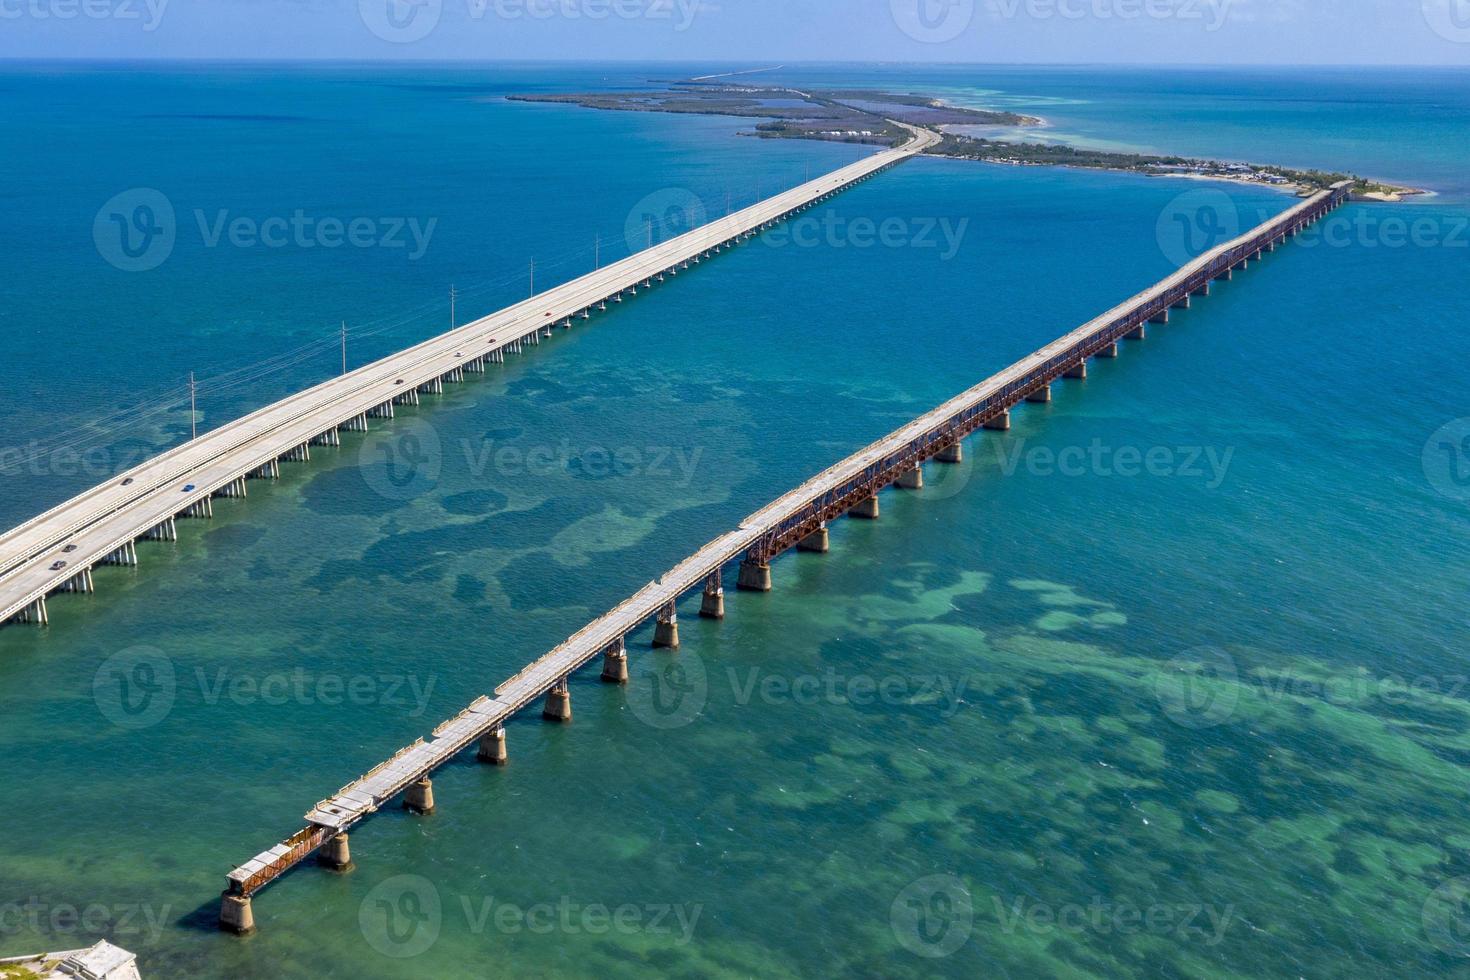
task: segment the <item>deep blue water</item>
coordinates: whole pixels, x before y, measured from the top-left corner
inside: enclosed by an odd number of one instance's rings
[[[102,906],[99,921],[0,918],[0,954],[76,946],[103,935],[139,952],[146,976],[826,975],[1331,977],[1465,975],[1460,896],[1467,865],[1466,492],[1453,463],[1464,412],[1466,215],[1453,148],[1465,146],[1470,97],[1451,72],[1361,75],[1282,73],[839,67],[790,72],[787,82],[902,86],[1045,115],[1058,131],[1140,147],[1361,170],[1441,192],[1426,203],[1349,206],[1328,234],[1281,250],[1043,405],[1018,410],[1013,431],[971,440],[967,465],[931,473],[921,494],[884,493],[882,519],[834,526],[832,554],[782,558],[770,596],[729,595],[726,621],[702,623],[686,608],[680,653],[650,653],[639,635],[626,692],[577,677],[570,728],[517,719],[505,772],[455,764],[435,779],[440,811],[425,820],[385,811],[352,836],[357,870],[341,877],[307,867],[259,896],[254,938],[221,937],[209,924],[226,870],[297,827],[302,813],[781,491],[1168,272],[1180,249],[1174,218],[1204,209],[1244,226],[1290,202],[1269,190],[1111,175],[915,160],[834,200],[805,246],[767,235],[364,437],[355,436],[164,545],[141,545],[142,568],[100,570],[98,595],[55,600],[50,631],[0,631],[0,757],[13,795],[0,867],[0,909]],[[711,215],[854,157],[861,149],[739,138],[737,121],[511,104],[508,93],[641,86],[671,69],[11,68],[0,83],[24,94],[0,140],[15,177],[0,188],[17,242],[0,307],[0,429],[40,464],[1,477],[0,518],[17,521],[189,427],[179,386],[198,371],[206,426],[335,371],[338,321],[348,319],[354,364],[444,328],[451,281],[463,316],[492,309],[546,283],[625,253],[645,214],[697,198]],[[209,245],[195,219],[291,217],[438,219],[427,249]],[[159,190],[178,216],[174,250],[155,270],[122,272],[93,245],[93,218],[109,197],[138,186]],[[143,659],[171,681],[163,712],[119,715],[108,671]],[[379,448],[408,427],[437,448],[431,476],[401,491],[383,477]],[[905,245],[859,247],[854,222],[898,218]],[[154,404],[158,415],[97,424],[73,468],[71,425]],[[285,369],[208,379],[315,342]],[[600,908],[625,910],[621,926],[597,929]],[[671,689],[689,713],[654,710]]]

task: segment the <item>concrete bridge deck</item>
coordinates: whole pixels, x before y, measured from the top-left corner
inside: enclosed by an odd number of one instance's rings
[[[1010,409],[1021,402],[1049,397],[1050,385],[1062,377],[1084,378],[1089,357],[1115,356],[1121,339],[1144,339],[1148,323],[1167,322],[1169,309],[1188,306],[1193,295],[1207,294],[1213,281],[1227,278],[1340,205],[1349,193],[1346,182],[1304,201],[1195,260],[1178,271],[819,474],[747,517],[739,527],[714,539],[670,571],[582,629],[465,710],[306,813],[307,828],[231,871],[222,901],[221,925],[237,932],[254,927],[249,897],[325,844],[330,850],[329,864],[348,865],[347,830],[401,793],[411,810],[433,809],[430,775],[478,740],[482,761],[504,761],[504,721],[545,695],[545,716],[554,720],[571,717],[566,678],[599,656],[604,657],[604,680],[626,680],[626,637],[651,620],[656,620],[655,646],[678,647],[677,600],[703,586],[702,615],[723,616],[722,569],[739,559],[739,588],[762,591],[771,589],[770,560],[795,545],[826,551],[826,522],[845,513],[877,518],[877,492],[890,484],[921,487],[921,466],[925,461],[959,462],[960,440],[980,428],[1008,428]]]
[[[93,591],[91,572],[97,564],[137,564],[136,540],[149,537],[169,539],[176,535],[175,518],[209,515],[214,496],[244,496],[248,479],[276,477],[282,461],[307,459],[313,440],[334,439],[339,429],[365,430],[371,417],[392,417],[394,405],[417,399],[421,387],[440,389],[445,381],[461,381],[467,368],[473,373],[547,336],[552,326],[587,317],[602,304],[691,265],[934,145],[940,138],[933,132],[906,126],[914,135],[909,144],[883,151],[492,314],[261,409],[148,460],[0,535],[0,624],[15,621],[47,623],[46,598],[58,591]]]

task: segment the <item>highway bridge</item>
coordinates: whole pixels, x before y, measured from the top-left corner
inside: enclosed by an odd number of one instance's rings
[[[282,464],[308,461],[312,444],[339,445],[341,431],[366,431],[372,419],[392,419],[396,405],[417,404],[422,395],[442,393],[445,383],[457,383],[552,335],[554,325],[568,326],[643,286],[649,286],[760,233],[765,229],[935,145],[941,137],[931,131],[905,126],[913,135],[907,144],[878,152],[859,161],[400,352],[269,405],[148,460],[0,535],[0,623],[48,624],[47,599],[59,592],[94,592],[93,568],[104,564],[137,565],[139,540],[177,540],[179,518],[209,518],[214,497],[244,497],[250,480],[279,478]]]
[[[1149,324],[1167,323],[1171,309],[1189,306],[1194,296],[1208,295],[1213,281],[1228,279],[1340,205],[1349,195],[1346,181],[1313,196],[1191,262],[1178,271],[819,474],[746,518],[737,528],[715,538],[685,560],[449,720],[307,812],[306,827],[231,871],[220,909],[220,927],[239,933],[254,929],[252,895],[315,852],[323,864],[345,869],[351,862],[348,830],[400,795],[406,808],[423,814],[435,808],[431,777],[438,768],[475,744],[479,760],[496,765],[506,761],[505,723],[509,718],[544,697],[543,716],[552,721],[571,720],[569,676],[600,657],[604,681],[627,682],[627,636],[653,621],[653,646],[678,648],[678,601],[699,590],[701,616],[724,617],[723,583],[727,567],[738,563],[737,584],[740,589],[765,592],[772,587],[771,561],[788,549],[827,552],[827,522],[843,515],[872,519],[879,517],[878,491],[892,485],[912,490],[922,489],[922,466],[927,462],[956,463],[962,460],[962,440],[980,428],[1007,429],[1011,410],[1020,403],[1049,401],[1052,385],[1062,379],[1084,379],[1089,358],[1117,356],[1120,342],[1145,339]]]

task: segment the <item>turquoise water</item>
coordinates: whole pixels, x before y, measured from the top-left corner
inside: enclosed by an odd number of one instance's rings
[[[1347,208],[1344,242],[1287,247],[1042,405],[1018,410],[1012,432],[971,440],[967,465],[931,472],[921,494],[884,493],[881,520],[834,525],[832,554],[781,558],[770,596],[727,595],[728,619],[702,623],[685,604],[680,653],[652,653],[637,635],[627,690],[575,677],[571,727],[516,720],[505,771],[458,762],[434,779],[439,811],[426,819],[385,811],[354,833],[352,874],[303,868],[256,899],[259,934],[242,941],[214,931],[215,897],[230,867],[293,830],[310,804],[391,754],[782,490],[1169,271],[1172,216],[1212,185],[917,160],[837,198],[817,246],[753,242],[421,408],[217,509],[174,545],[140,544],[142,568],[99,570],[97,595],[54,601],[50,631],[0,631],[0,767],[13,791],[0,870],[0,954],[82,945],[104,935],[139,953],[146,976],[875,975],[884,976],[1465,976],[1458,879],[1467,873],[1466,510],[1435,431],[1460,415],[1466,301],[1456,202]],[[27,161],[6,199],[27,242],[4,302],[6,433],[45,433],[51,407],[94,418],[118,409],[123,386],[223,370],[427,303],[424,315],[361,342],[383,352],[442,326],[450,280],[473,312],[516,298],[523,257],[588,261],[592,234],[616,240],[647,193],[684,187],[718,210],[727,184],[775,186],[851,158],[853,148],[759,143],[731,135],[738,123],[504,104],[493,93],[639,84],[647,72],[555,69],[513,71],[251,70],[6,72],[28,113],[2,138]],[[184,236],[157,270],[127,275],[102,262],[90,239],[100,202],[135,184],[161,189],[179,210],[440,217],[432,245],[416,262],[386,249],[212,249]],[[297,365],[204,399],[205,425],[333,370],[331,343]],[[956,246],[856,247],[852,221],[890,218],[963,230]],[[52,464],[4,478],[6,514],[21,518],[86,480]],[[1432,184],[1444,142],[1464,139],[1463,104],[1422,154],[1410,138],[1390,177]],[[100,444],[175,439],[189,421],[177,406],[136,426],[97,429]],[[419,480],[395,484],[381,461],[405,430],[432,448]],[[1112,96],[1119,140],[1150,140],[1126,76]],[[1290,202],[1268,191],[1225,186],[1243,224]],[[1389,248],[1381,231],[1428,215],[1441,243]],[[1171,97],[1181,118],[1221,111],[1219,96],[1184,85]],[[116,676],[151,666],[153,701],[118,700]],[[1282,152],[1310,152],[1313,138],[1262,114]],[[1107,116],[1107,74],[1071,78]],[[975,92],[1007,88],[1011,75],[975,71]],[[893,74],[851,68],[842,78],[876,84]],[[88,133],[106,152],[69,152]],[[55,323],[85,339],[63,350]]]

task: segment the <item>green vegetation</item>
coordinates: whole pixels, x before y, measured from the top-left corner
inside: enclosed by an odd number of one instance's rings
[[[897,146],[910,136],[900,123],[934,129],[954,125],[1029,126],[1043,122],[1035,117],[951,106],[929,96],[873,90],[806,90],[707,82],[677,82],[663,89],[637,92],[510,96],[514,101],[567,104],[607,110],[725,115],[758,120],[749,135],[774,139],[804,139]],[[1061,166],[1141,173],[1156,176],[1188,176],[1258,183],[1293,190],[1305,196],[1345,180],[1352,180],[1354,194],[1396,197],[1423,192],[1340,173],[1162,155],[1121,153],[1060,145],[987,139],[945,132],[941,143],[927,152],[931,155],[1022,166]]]
[[[1385,184],[1342,173],[1288,168],[1279,166],[1233,163],[1176,156],[1121,153],[1054,144],[1018,143],[946,134],[943,142],[928,152],[933,155],[1025,166],[1062,166],[1144,173],[1151,175],[1184,175],[1253,182],[1295,189],[1304,195],[1314,193],[1344,180],[1352,181],[1354,194],[1410,195],[1423,192],[1414,189]]]

